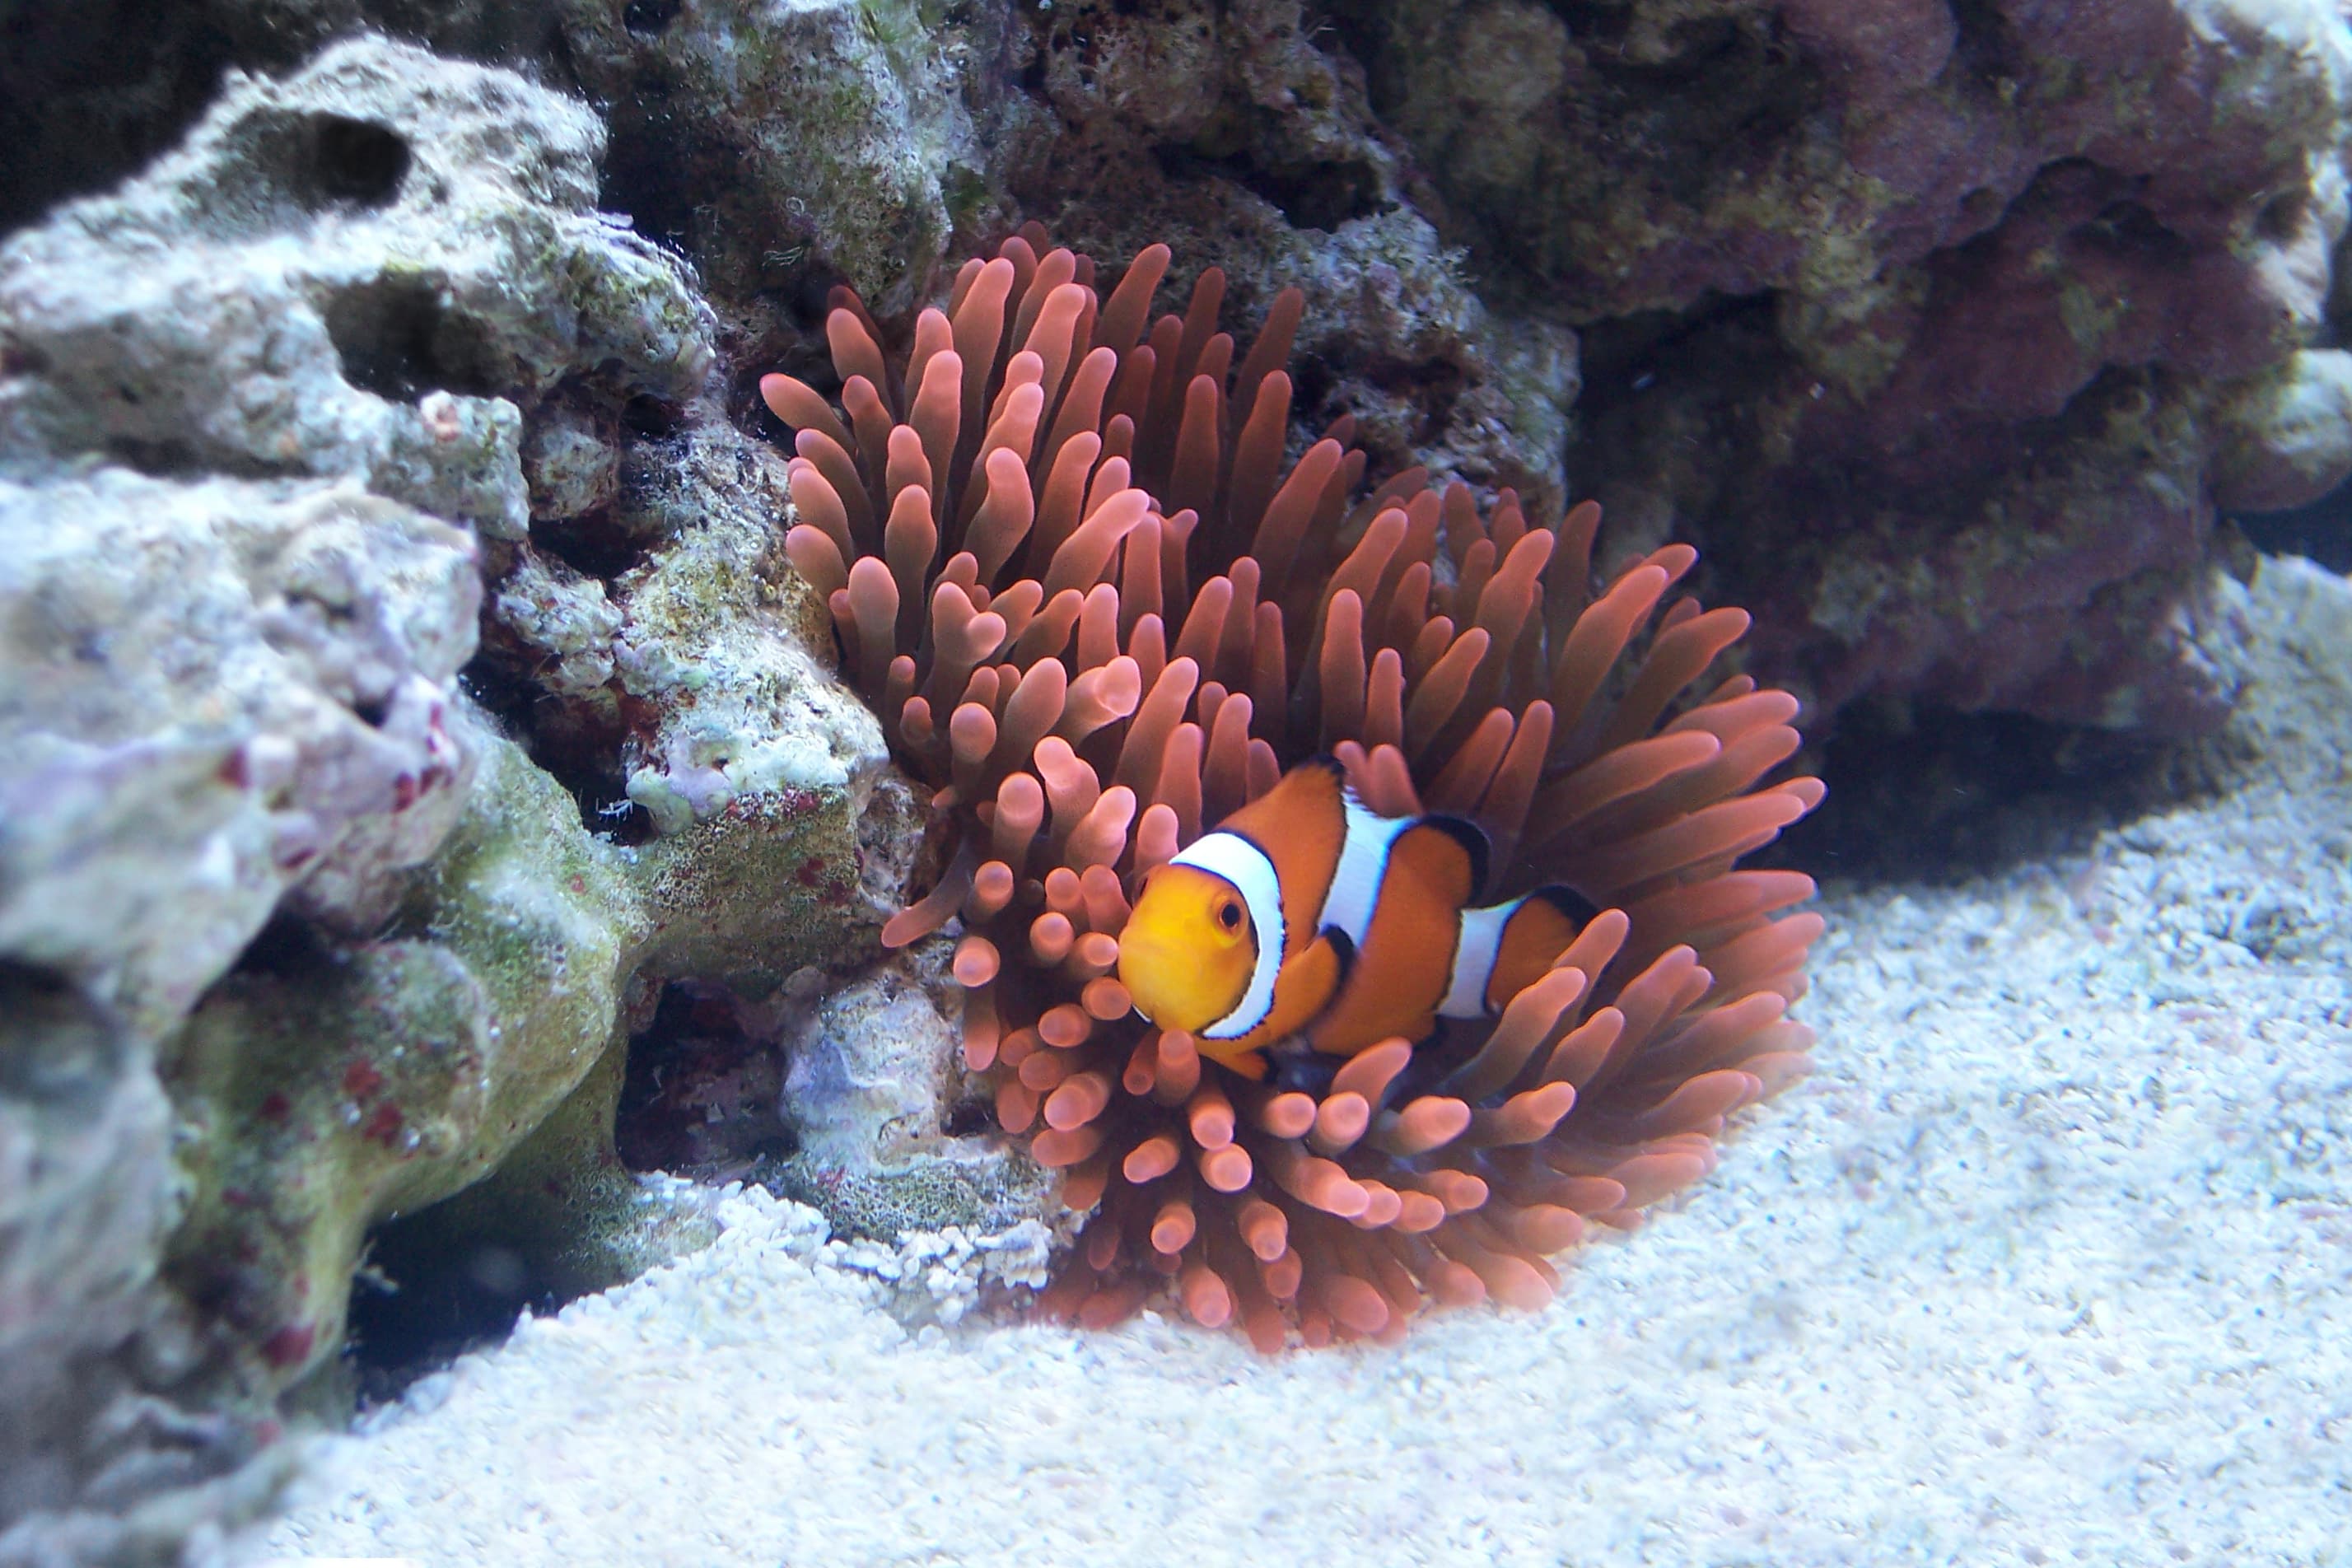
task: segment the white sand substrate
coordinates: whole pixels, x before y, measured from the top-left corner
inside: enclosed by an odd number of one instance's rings
[[[1255,1356],[1241,1340],[1148,1317],[1109,1334],[972,1321],[910,1333],[877,1307],[872,1277],[828,1261],[812,1215],[752,1192],[722,1202],[730,1229],[709,1250],[520,1329],[323,1447],[284,1520],[240,1549],[245,1562],[394,1555],[425,1564],[1695,1563],[2304,1564],[2352,1562],[2352,588],[2301,563],[2272,563],[2237,608],[2252,628],[2242,736],[2262,756],[2235,793],[2105,833],[2084,857],[2001,869],[1958,889],[1832,889],[1807,1016],[1822,1032],[1816,1074],[1743,1121],[1716,1173],[1634,1234],[1586,1246],[1543,1313],[1459,1312],[1425,1321],[1404,1347]]]

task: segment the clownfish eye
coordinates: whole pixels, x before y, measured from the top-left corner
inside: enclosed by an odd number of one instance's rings
[[[1229,900],[1221,903],[1217,910],[1217,917],[1222,926],[1228,931],[1237,931],[1242,923],[1243,912],[1239,903]]]

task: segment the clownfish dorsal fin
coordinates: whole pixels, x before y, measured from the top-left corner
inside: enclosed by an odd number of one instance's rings
[[[1492,851],[1491,842],[1484,830],[1469,819],[1444,814],[1428,814],[1418,819],[1417,825],[1433,828],[1450,837],[1462,846],[1469,858],[1471,896],[1475,899],[1486,887]]]

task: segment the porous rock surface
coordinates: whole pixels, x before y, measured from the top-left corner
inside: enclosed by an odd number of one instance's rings
[[[264,1502],[281,1477],[285,1414],[335,1404],[346,1302],[370,1226],[496,1176],[501,1200],[455,1211],[486,1226],[532,1217],[518,1246],[565,1292],[614,1283],[689,1232],[614,1158],[619,1048],[677,979],[763,994],[808,966],[857,967],[921,840],[870,714],[832,684],[823,615],[782,563],[776,462],[727,423],[713,381],[715,318],[677,261],[597,209],[602,120],[520,77],[367,37],[281,79],[234,77],[184,144],[116,193],[70,204],[0,247],[0,730],[15,764],[0,797],[0,1563],[165,1560]]]
[[[2216,511],[2300,505],[2352,473],[2342,357],[2326,309],[2330,257],[2345,231],[2346,94],[2352,36],[2335,7],[2270,0],[2143,0],[2104,7],[1743,0],[1559,8],[1523,0],[1360,0],[1339,11],[1381,120],[1411,145],[1446,218],[1501,289],[1585,331],[1587,385],[1570,471],[1634,539],[1687,536],[1757,616],[1758,657],[1829,709],[1866,693],[2159,731],[2211,724],[2232,696],[2227,678],[2197,655],[2197,620],[2210,605]]]
[[[180,45],[108,50],[104,5],[50,21],[1,75],[57,107],[26,130],[45,150],[5,213],[158,140],[223,58],[281,67],[352,27],[381,26],[454,53],[509,61],[600,106],[612,132],[600,202],[693,259],[717,317],[738,419],[775,436],[751,389],[759,371],[818,365],[825,288],[845,279],[887,314],[924,296],[937,264],[1028,216],[1108,261],[1161,239],[1176,247],[1175,287],[1218,264],[1238,321],[1293,281],[1309,294],[1297,371],[1303,425],[1351,411],[1377,463],[1604,500],[1620,554],[1678,534],[1703,547],[1709,595],[1756,610],[1759,674],[1801,689],[1822,718],[1858,697],[2166,731],[2210,725],[2231,700],[2229,679],[2197,655],[2228,514],[2297,506],[2352,470],[2341,293],[2329,281],[2344,225],[2346,20],[2319,0],[2137,0],[2088,10],[1929,0],[1664,0],[1572,7],[1523,0],[1359,0],[1313,12],[1292,0],[1058,0],[1055,5],[679,0],[205,0],[168,25]],[[535,500],[564,508],[613,477],[551,422],[524,455]]]
[[[906,1234],[955,1230],[979,1237],[1001,1236],[1042,1215],[1058,1229],[1071,1229],[1067,1211],[1054,1202],[1053,1175],[1029,1163],[975,1157],[973,1140],[959,1132],[986,1126],[992,1112],[977,1080],[967,1088],[961,1047],[961,989],[947,971],[945,944],[929,944],[883,965],[796,1013],[788,1023],[784,1101],[793,1113],[797,1147],[781,1173],[777,1189],[824,1211],[837,1235],[892,1245]]]
[[[615,199],[642,226],[690,248],[714,296],[751,330],[772,316],[756,296],[800,282],[812,261],[856,288],[879,310],[895,313],[918,304],[955,225],[989,198],[988,153],[976,138],[966,89],[996,50],[1004,16],[996,6],[949,6],[934,1],[735,0],[633,6],[568,0],[555,6],[569,67],[582,92],[609,108],[614,141],[607,169]]]
[[[1001,179],[1025,214],[1043,219],[1058,240],[1117,260],[1154,241],[1173,248],[1172,287],[1182,291],[1211,265],[1226,272],[1228,319],[1254,323],[1282,287],[1300,287],[1307,305],[1294,364],[1304,423],[1317,427],[1341,411],[1356,416],[1359,440],[1385,471],[1416,463],[1481,484],[1516,486],[1538,512],[1562,500],[1561,446],[1580,384],[1577,336],[1566,321],[1488,300],[1475,283],[1479,263],[1414,200],[1411,157],[1367,105],[1362,68],[1322,18],[1294,0],[1244,0],[1234,5],[1081,3],[1024,10],[1003,54],[1022,89],[992,102],[985,121],[999,136]]]

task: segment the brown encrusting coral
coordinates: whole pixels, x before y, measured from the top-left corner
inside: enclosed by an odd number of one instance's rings
[[[1117,1321],[1164,1283],[1204,1325],[1237,1320],[1260,1347],[1400,1334],[1425,1300],[1539,1305],[1558,1283],[1549,1257],[1706,1173],[1726,1116],[1801,1074],[1811,1033],[1788,1017],[1819,917],[1781,914],[1813,891],[1804,875],[1734,868],[1820,800],[1817,780],[1758,783],[1796,750],[1795,700],[1741,676],[1698,684],[1748,617],[1667,595],[1696,555],[1671,544],[1596,584],[1591,504],[1537,527],[1507,490],[1484,513],[1465,486],[1435,490],[1413,469],[1355,500],[1363,463],[1344,417],[1285,470],[1292,386],[1284,370],[1301,301],[1286,291],[1247,352],[1217,328],[1223,276],[1204,271],[1183,314],[1149,317],[1170,253],[1151,246],[1101,295],[1091,265],[1031,227],[960,273],[947,308],[922,311],[899,374],[856,297],[838,289],[827,325],[840,405],[785,375],[762,380],[767,405],[797,432],[790,559],[831,603],[847,668],[959,833],[940,883],[885,931],[899,945],[959,921],[966,1064],[992,1082],[999,1121],[1064,1176],[1066,1202],[1096,1212],[1045,1305],[1087,1324]],[[1189,1037],[1140,1023],[1115,973],[1118,936],[1142,875],[1317,751],[1338,754],[1367,803],[1387,816],[1441,810],[1477,821],[1492,842],[1490,898],[1565,882],[1603,910],[1493,1025],[1385,1042],[1349,1058],[1287,1057],[1260,1083],[1206,1062]]]

